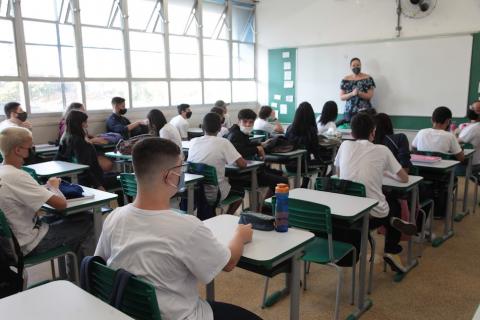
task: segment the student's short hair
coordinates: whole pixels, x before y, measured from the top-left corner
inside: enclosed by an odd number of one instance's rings
[[[361,63],[361,60],[359,58],[355,57],[350,60],[350,65],[355,61],[357,61]]]
[[[238,120],[255,120],[257,117],[256,113],[251,109],[243,109],[238,112]]]
[[[125,99],[121,97],[113,97],[111,101],[112,106],[113,105],[117,105],[125,102]]]
[[[4,108],[4,112],[6,117],[9,118],[11,117],[11,113],[16,111],[16,110],[21,104],[17,102],[9,102],[5,104]]]
[[[215,107],[211,108],[210,112],[216,113],[217,114],[221,116],[222,117],[224,116],[225,112],[225,110],[223,108],[219,107]]]
[[[28,129],[19,127],[9,127],[0,132],[0,152],[4,158],[10,154],[13,150],[15,148],[19,146],[25,142],[30,138],[32,138],[32,133]]]
[[[265,120],[269,117],[273,110],[270,106],[262,106],[259,111],[258,117],[261,119]]]
[[[452,118],[452,113],[450,109],[444,106],[440,106],[435,109],[432,114],[432,122],[442,124],[446,122],[448,120]]]
[[[227,103],[226,103],[222,100],[217,100],[214,105],[214,107],[219,107],[225,110],[226,110],[226,109],[228,105]]]
[[[221,117],[218,113],[210,112],[205,115],[203,119],[202,126],[206,133],[210,134],[214,134],[219,132],[221,128]]]
[[[186,110],[186,109],[190,108],[190,105],[188,104],[181,104],[177,106],[177,107],[178,114],[180,114]]]
[[[375,128],[375,124],[373,118],[369,114],[365,113],[359,113],[353,117],[352,117],[350,125],[352,130],[351,132],[352,136],[356,139],[362,139],[368,140],[370,135]]]
[[[176,165],[180,155],[180,149],[177,144],[169,140],[152,136],[151,138],[146,138],[136,143],[133,148],[132,153],[132,161],[135,174],[139,183],[148,183],[148,181],[155,179],[157,175],[161,172],[172,168]]]
[[[85,106],[81,103],[77,102],[73,102],[65,109],[64,113],[64,116],[66,116],[70,111],[75,110],[80,110]]]
[[[466,116],[469,120],[476,121],[479,119],[479,115],[473,110],[472,109],[468,109],[467,112]]]

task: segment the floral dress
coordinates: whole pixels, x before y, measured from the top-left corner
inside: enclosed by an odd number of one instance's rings
[[[376,87],[372,76],[364,79],[358,80],[342,80],[340,86],[341,90],[342,90],[346,93],[351,93],[356,87],[361,92],[366,93],[370,89]],[[345,113],[344,115],[346,120],[350,121],[352,117],[358,113],[361,109],[367,109],[372,107],[370,101],[363,99],[359,96],[355,96],[347,100],[345,107]]]

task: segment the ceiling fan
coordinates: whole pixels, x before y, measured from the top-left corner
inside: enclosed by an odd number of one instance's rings
[[[414,19],[418,19],[423,18],[431,14],[436,7],[437,3],[437,0],[397,0],[397,25],[396,29],[397,33],[397,37],[400,37],[400,35],[402,28],[400,21],[402,15],[408,18]]]

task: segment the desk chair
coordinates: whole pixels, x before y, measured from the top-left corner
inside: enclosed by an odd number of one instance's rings
[[[54,264],[54,260],[58,258],[70,256],[72,258],[74,267],[74,278],[77,285],[79,281],[78,275],[79,275],[78,269],[77,256],[69,246],[63,245],[43,253],[35,255],[29,255],[24,257],[18,245],[16,238],[11,230],[4,213],[0,209],[0,237],[6,240],[5,242],[8,248],[4,248],[7,252],[11,252],[13,260],[12,262],[17,269],[18,273],[23,275],[23,289],[26,289],[28,281],[28,275],[25,269],[32,266],[40,264],[44,262],[50,261],[51,266],[52,277],[55,281],[56,277]]]
[[[252,136],[251,134],[252,138],[254,135],[264,135],[264,138],[260,140],[263,142],[270,138],[270,133],[266,131],[262,130],[252,130]]]

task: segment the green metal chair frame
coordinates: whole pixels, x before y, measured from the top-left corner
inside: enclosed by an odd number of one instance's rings
[[[23,279],[24,277],[24,288],[25,290],[28,280],[28,275],[25,271],[26,268],[46,262],[50,261],[53,281],[56,279],[54,263],[54,260],[58,258],[70,256],[72,258],[74,267],[74,277],[77,284],[79,283],[79,275],[77,257],[75,253],[69,246],[63,245],[59,247],[37,255],[24,257],[25,256],[17,256],[21,253],[16,252],[14,244],[13,234],[7,221],[5,214],[0,209],[0,237],[6,239],[10,248],[8,252],[12,252],[15,256],[16,263],[23,258],[24,268]]]
[[[136,178],[134,173],[120,173],[119,179],[121,184],[122,189],[125,196],[129,196],[133,198],[137,195],[137,183]]]
[[[125,313],[131,317],[138,320],[161,320],[161,316],[157,300],[155,287],[150,283],[137,277],[133,277],[129,279],[124,292],[122,301],[119,310]],[[115,277],[116,271],[108,267],[97,262],[92,262],[90,276],[90,293],[107,303],[109,303]]]
[[[26,166],[22,166],[22,170],[26,172],[31,175],[33,179],[39,183],[41,183],[41,182],[35,170],[30,168]]]

